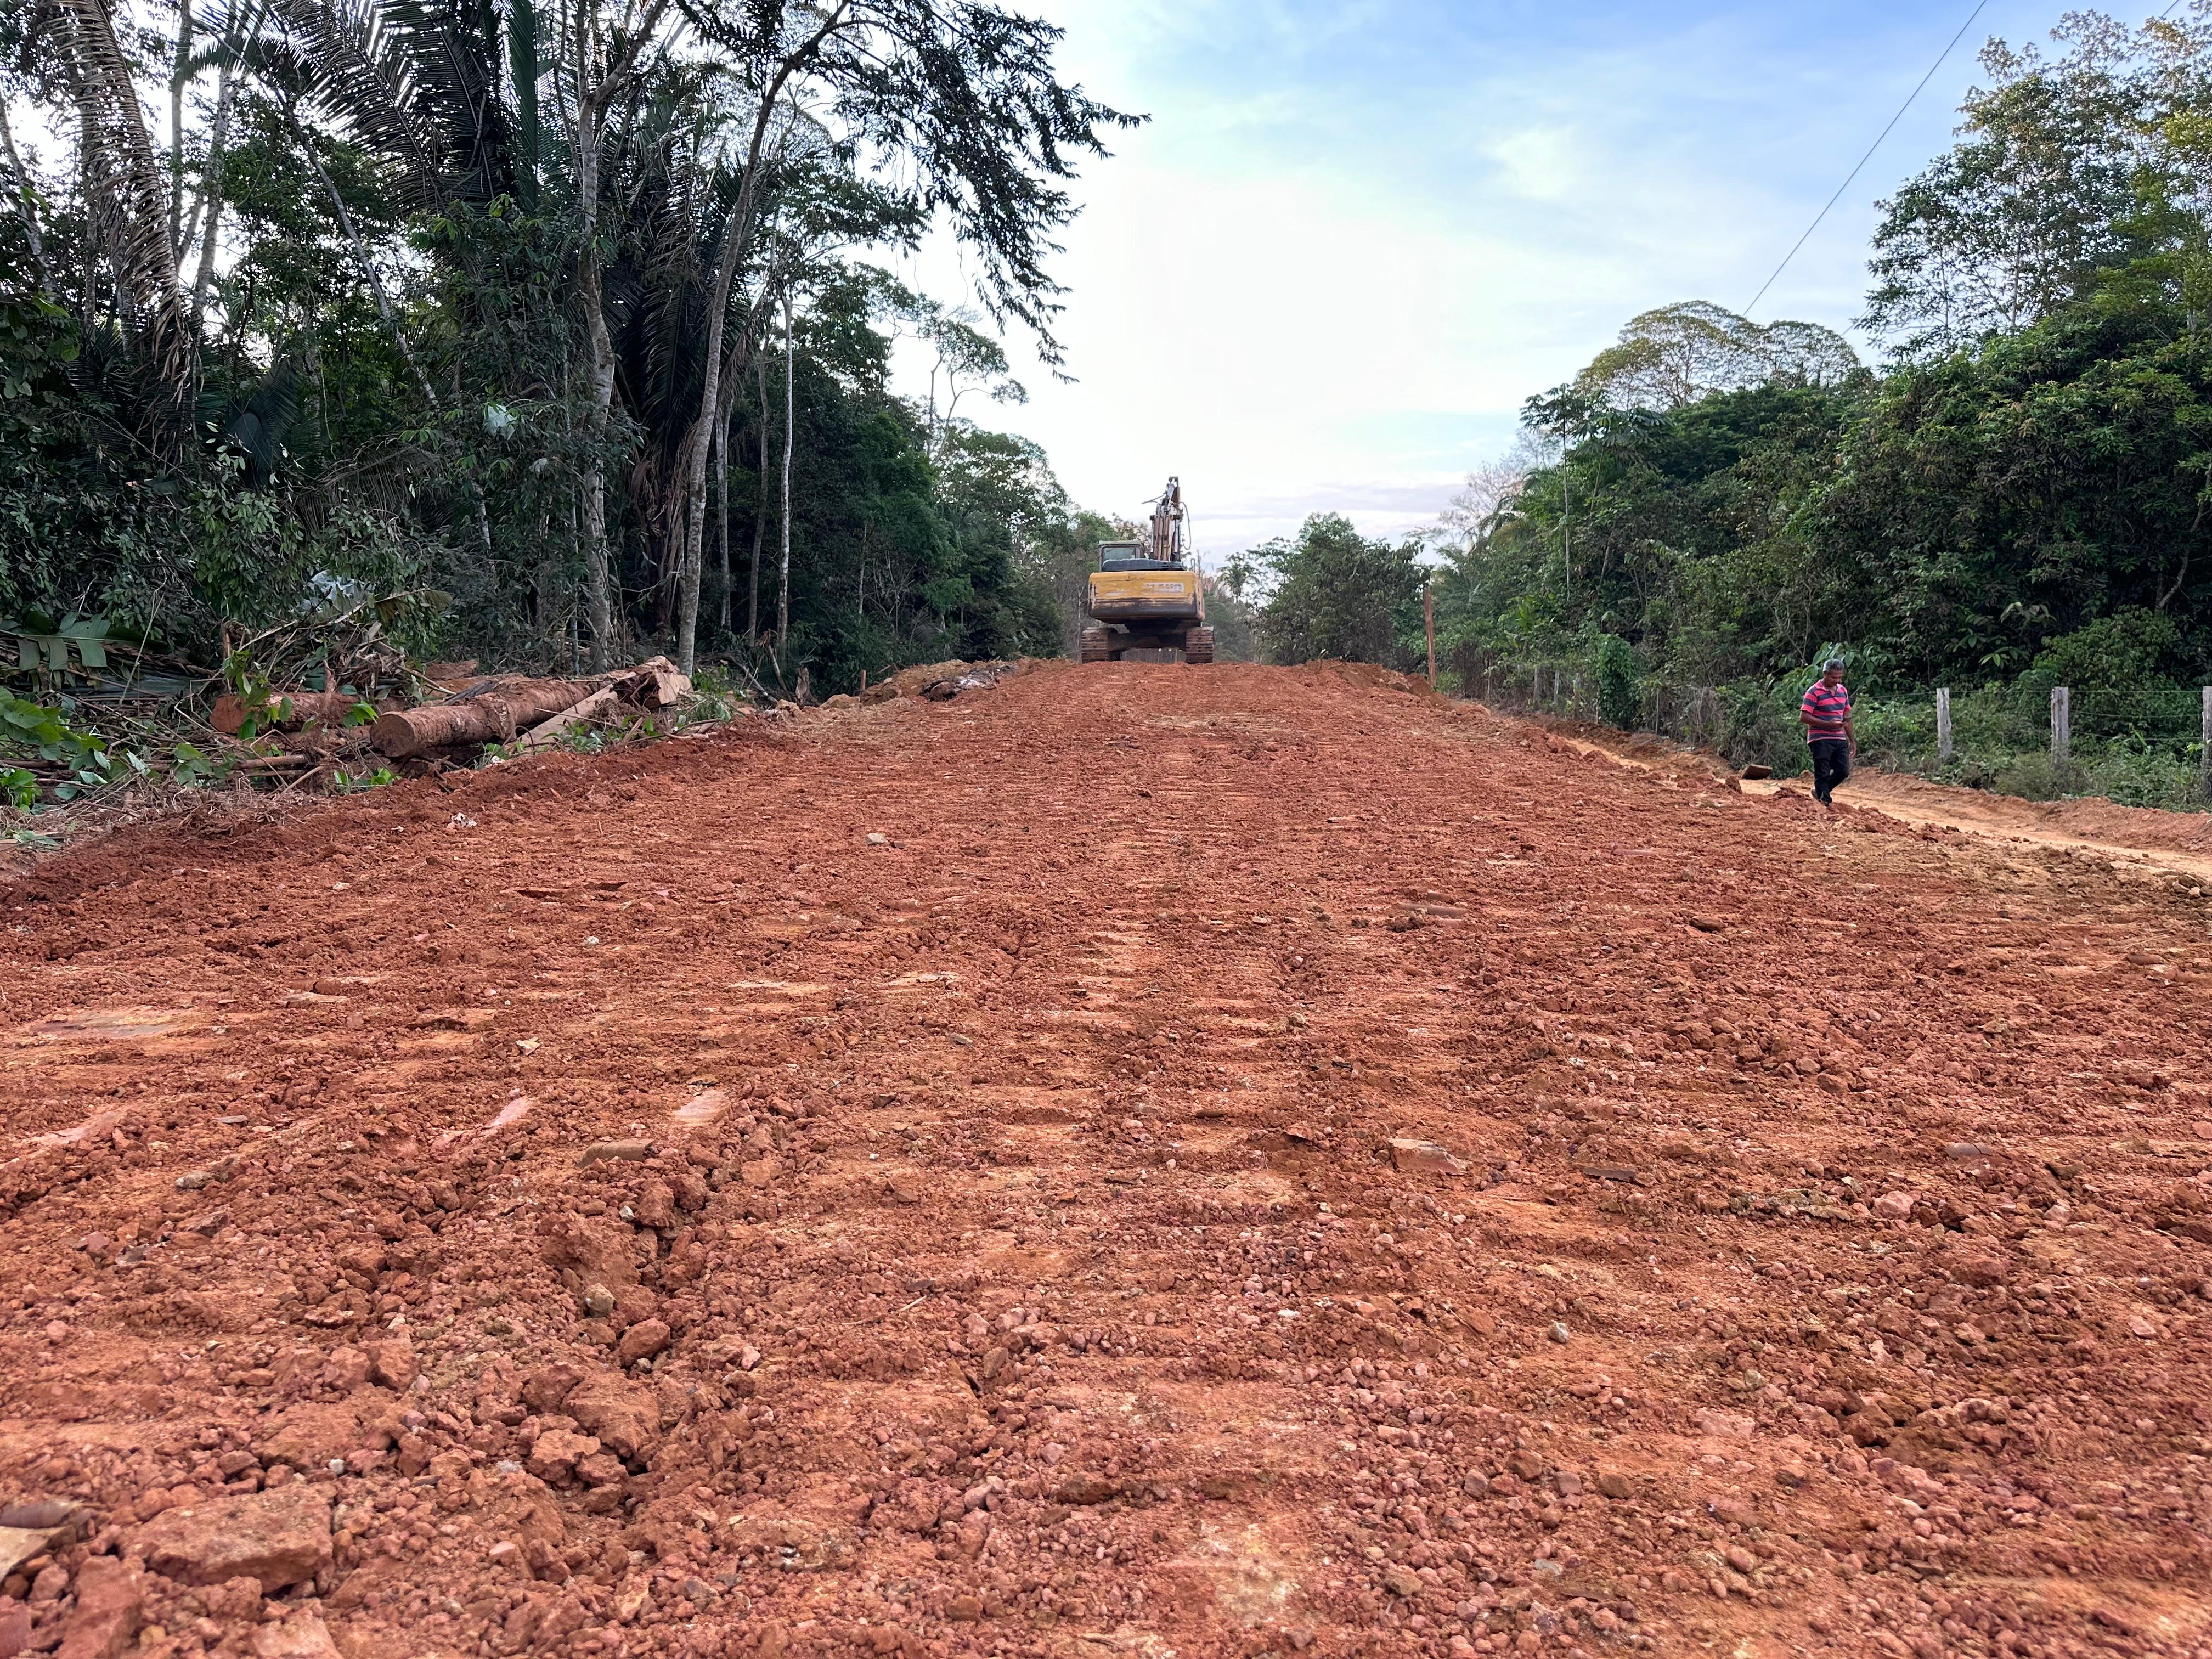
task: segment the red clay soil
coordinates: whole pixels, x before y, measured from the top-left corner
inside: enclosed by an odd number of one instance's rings
[[[939,705],[908,699],[586,759],[565,755],[334,802],[223,836],[159,827],[57,858],[0,891],[0,1655],[437,1655],[1798,1653],[2212,1656],[2207,906],[2180,884],[1627,768],[1370,673],[1121,665],[1042,671]]]

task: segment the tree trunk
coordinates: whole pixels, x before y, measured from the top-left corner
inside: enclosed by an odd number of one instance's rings
[[[178,28],[170,85],[171,151],[170,161],[169,240],[174,258],[180,261],[184,252],[183,222],[184,170],[183,127],[187,74],[193,37],[193,18],[191,0],[179,0]]]
[[[719,544],[719,627],[726,635],[730,623],[731,603],[731,575],[729,539],[729,428],[735,398],[726,392],[724,407],[718,419],[715,434],[714,457],[719,484],[718,538]]]
[[[413,375],[422,395],[434,411],[442,407],[438,394],[415,356],[392,308],[371,252],[331,176],[301,127],[295,111],[287,110],[287,118],[296,139],[328,197],[343,232],[351,244],[369,285],[377,310],[398,351]]]
[[[579,210],[576,303],[584,324],[588,356],[585,428],[589,457],[582,473],[580,530],[586,564],[586,604],[592,627],[592,665],[596,672],[607,668],[613,643],[615,617],[606,530],[605,442],[610,428],[617,361],[605,321],[598,228],[604,122],[623,96],[644,50],[653,40],[672,0],[648,0],[623,37],[622,51],[604,64],[595,62],[601,46],[596,0],[580,0],[568,41],[574,52],[575,125],[570,137]]]
[[[791,495],[793,429],[793,366],[792,296],[787,289],[784,297],[786,334],[785,439],[781,472],[781,542],[777,635],[779,661],[788,643],[791,526]]]
[[[200,331],[217,246],[222,201],[222,191],[228,125],[238,77],[228,64],[221,70],[216,112],[211,124],[209,155],[202,187],[200,254],[195,276],[191,312],[192,329],[196,337]]]
[[[763,550],[769,456],[769,416],[764,360],[757,356],[755,362],[759,408],[759,442],[760,454],[751,552],[749,571],[748,634],[749,648],[757,649],[759,642],[759,575]]]
[[[617,361],[605,321],[599,251],[596,238],[599,206],[601,118],[594,98],[579,98],[576,143],[577,187],[580,214],[577,277],[578,307],[582,314],[586,344],[585,428],[587,459],[583,471],[580,530],[586,568],[586,605],[592,634],[590,665],[595,672],[609,667],[613,623],[606,529],[604,445],[610,422]]]
[[[464,701],[431,705],[382,714],[372,727],[371,742],[377,750],[392,758],[406,758],[432,749],[467,743],[508,740],[543,720],[577,705],[599,688],[590,682],[557,680],[516,684]]]
[[[759,95],[738,195],[727,217],[708,305],[706,383],[702,391],[700,407],[679,452],[675,528],[683,539],[678,564],[678,652],[681,666],[688,674],[693,664],[702,547],[708,433],[722,405],[728,366],[723,362],[720,343],[726,330],[728,298],[736,271],[749,248],[756,217],[764,145],[777,102],[791,77],[841,26],[850,0],[836,0],[816,30],[781,60]]]
[[[677,659],[679,671],[688,675],[695,669],[697,616],[702,566],[707,472],[714,430],[720,419],[730,367],[723,359],[722,343],[726,330],[730,291],[742,240],[737,216],[745,211],[749,191],[742,190],[726,227],[708,303],[708,333],[704,355],[707,371],[699,413],[687,432],[679,455],[682,552],[679,559]]]
[[[35,196],[29,176],[23,167],[6,117],[6,100],[0,95],[0,147],[17,179],[29,249],[39,271],[42,294],[58,299],[48,265],[35,211]]]

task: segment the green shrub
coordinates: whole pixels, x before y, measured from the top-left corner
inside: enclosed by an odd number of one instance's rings
[[[1954,745],[1961,752],[2010,754],[2048,746],[2048,690],[2017,682],[2008,684],[1993,684],[1954,692],[1952,702]]]
[[[1723,757],[1737,766],[1760,764],[1771,767],[1777,775],[1794,776],[1808,769],[1810,757],[1795,717],[1795,696],[1784,707],[1781,690],[1753,681],[1740,681],[1721,688],[1723,734],[1719,746]]]
[[[1993,786],[1996,792],[2033,801],[2051,801],[2088,791],[2090,781],[2085,769],[2076,760],[2058,764],[2046,750],[2021,754],[1994,775]]]
[[[1863,760],[1887,770],[1916,770],[1934,762],[1937,745],[1933,697],[1925,701],[1875,702],[1862,700],[1854,709],[1854,727]]]
[[[2100,617],[2066,635],[2049,638],[2021,680],[2047,697],[2051,686],[2065,685],[2080,696],[2102,690],[2130,691],[2153,682],[2170,682],[2170,674],[2184,667],[2181,629],[2172,618],[2143,608],[2132,606]]]
[[[1642,702],[1640,676],[1634,652],[1626,641],[1612,634],[1600,636],[1595,654],[1594,668],[1600,716],[1606,723],[1620,730],[1635,730]]]
[[[2189,761],[2178,758],[2165,746],[2137,736],[2117,738],[2093,755],[2085,757],[2088,793],[2102,795],[2123,805],[2171,809],[2188,802],[2195,793],[2196,769]]]

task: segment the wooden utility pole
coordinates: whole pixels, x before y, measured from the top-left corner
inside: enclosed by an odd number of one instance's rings
[[[1424,593],[1428,677],[1431,690],[1435,690],[1437,683],[1433,586],[1432,581],[1425,585]]]
[[[1954,757],[1951,702],[1951,695],[1948,688],[1937,688],[1936,694],[1936,702],[1938,757],[1939,763],[1948,763]]]
[[[2054,687],[2051,694],[2051,752],[2054,763],[2060,765],[2067,763],[2070,757],[2070,687]]]

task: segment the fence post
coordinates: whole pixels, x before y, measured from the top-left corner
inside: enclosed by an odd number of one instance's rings
[[[2054,764],[2065,764],[2070,755],[2070,688],[2059,686],[2053,688],[2051,696],[2051,755]]]
[[[2202,687],[2200,775],[2203,787],[2212,790],[2212,686]]]
[[[1950,690],[1947,688],[1938,688],[1936,692],[1936,726],[1939,763],[1949,762],[1954,757]],[[2212,708],[2212,702],[2208,702],[2208,708]]]
[[[1433,691],[1436,688],[1436,662],[1433,592],[1433,581],[1424,584],[1425,619],[1429,688]]]

